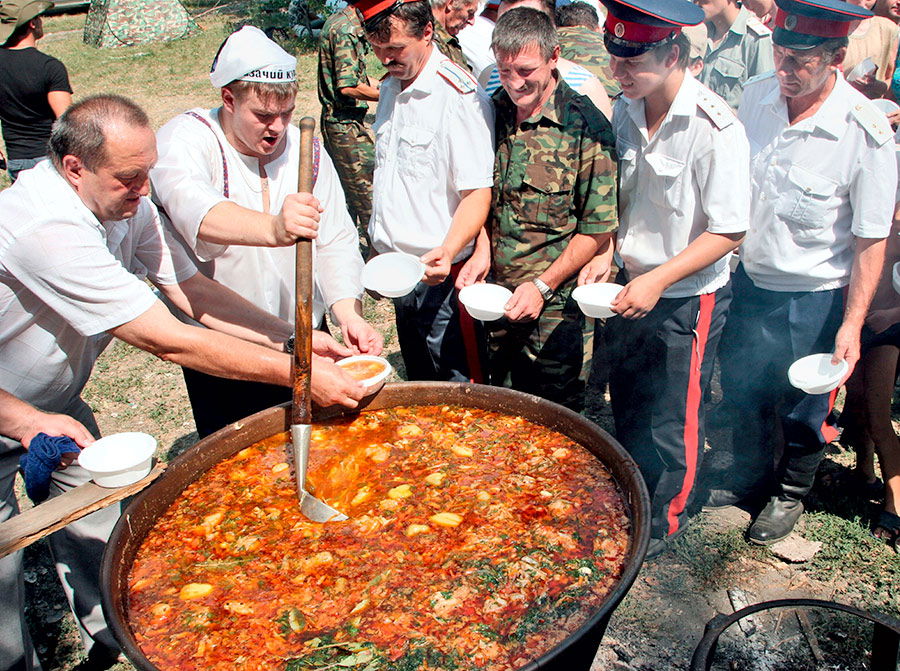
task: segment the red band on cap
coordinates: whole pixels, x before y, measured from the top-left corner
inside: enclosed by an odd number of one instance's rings
[[[788,13],[778,7],[775,19],[775,26],[791,31],[802,34],[825,38],[839,38],[848,36],[852,25],[852,21],[831,21],[819,18],[815,19],[801,15]]]
[[[665,39],[680,29],[680,26],[654,26],[626,21],[616,17],[609,12],[604,26],[607,33],[619,39],[631,42],[646,43],[655,43]]]
[[[362,14],[363,20],[367,20],[375,16],[381,12],[389,8],[395,4],[396,0],[362,0],[358,2],[352,3]]]

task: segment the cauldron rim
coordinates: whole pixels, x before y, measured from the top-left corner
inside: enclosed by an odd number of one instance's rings
[[[517,414],[567,435],[594,454],[612,475],[624,499],[631,523],[630,543],[621,575],[597,610],[576,630],[540,657],[515,670],[536,671],[556,662],[560,656],[586,644],[595,653],[610,617],[637,577],[649,544],[650,528],[650,503],[648,491],[635,462],[615,439],[597,424],[572,410],[538,397],[506,388],[469,383],[445,382],[400,382],[385,385],[378,393],[367,398],[353,411],[331,408],[314,411],[314,423],[383,408],[424,405],[469,405],[508,414]],[[163,475],[134,497],[123,511],[110,537],[101,562],[100,581],[102,605],[107,623],[126,656],[139,671],[160,671],[141,651],[131,630],[127,616],[127,582],[134,557],[148,530],[185,488],[222,460],[261,439],[289,429],[291,404],[285,403],[251,415],[199,441],[169,463]],[[196,468],[191,461],[214,450],[223,454],[202,468]],[[253,429],[270,426],[274,422],[276,427],[265,435],[254,437]],[[586,444],[583,436],[599,438],[602,443]],[[177,490],[171,486],[177,477],[185,480]],[[554,422],[542,421],[539,415],[554,416]],[[166,502],[166,487],[175,492]],[[597,633],[596,645],[586,638]],[[598,450],[609,451],[605,459]]]

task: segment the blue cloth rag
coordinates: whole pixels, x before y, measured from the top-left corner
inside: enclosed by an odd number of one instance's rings
[[[50,436],[44,433],[39,433],[33,438],[27,451],[20,459],[20,466],[23,472],[27,496],[36,504],[41,502],[48,498],[52,473],[59,467],[63,453],[79,453],[80,450],[75,441],[67,436]]]

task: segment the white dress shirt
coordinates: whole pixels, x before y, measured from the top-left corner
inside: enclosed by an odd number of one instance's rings
[[[631,280],[672,259],[705,231],[722,235],[747,231],[749,215],[749,149],[743,127],[725,102],[686,72],[684,80],[664,120],[652,138],[648,136],[643,99],[632,99],[622,96],[616,101],[613,123],[616,132],[620,187],[619,200],[620,219],[616,250]],[[667,298],[687,297],[716,291],[727,283],[730,275],[728,264],[730,253],[706,268],[672,285],[662,295]]]
[[[202,271],[262,309],[292,323],[295,317],[295,248],[212,244],[198,238],[201,222],[211,208],[227,200],[252,210],[263,212],[263,192],[258,159],[241,154],[227,140],[218,121],[218,110],[194,109],[195,113],[206,119],[211,127],[186,114],[177,115],[157,132],[159,158],[151,174],[154,200],[164,209],[163,221],[176,230],[199,262]],[[345,197],[332,162],[323,148],[320,153],[319,170],[313,193],[323,206],[318,236],[314,243],[315,292],[313,324],[320,322],[327,307],[344,298],[361,298],[362,288],[360,278],[363,262],[359,250],[358,234],[346,210]],[[285,148],[278,157],[265,164],[269,193],[269,213],[278,214],[287,195],[297,192],[299,129],[290,125]],[[224,177],[220,145],[224,151],[228,169],[229,198],[223,195]]]
[[[842,78],[836,75],[834,89],[814,115],[790,126],[786,100],[781,94],[777,77],[770,73],[747,82],[739,114],[746,128],[751,150],[752,205],[750,230],[740,252],[744,268],[757,287],[774,291],[813,291],[839,288],[849,283],[854,253],[854,237],[883,238],[889,234],[897,186],[897,168],[893,135],[884,115]]]
[[[374,127],[376,138],[376,164],[373,183],[373,211],[368,230],[373,246],[377,252],[399,251],[418,256],[443,244],[462,196],[461,191],[490,187],[493,181],[494,146],[493,141],[493,109],[489,100],[470,75],[433,48],[428,60],[419,76],[402,91],[398,78],[390,77],[383,82]],[[471,242],[453,261],[459,261],[471,254]]]
[[[154,205],[143,197],[136,214],[131,219],[100,223],[48,160],[31,170],[23,172],[15,184],[0,195],[0,388],[46,411],[76,412],[80,394],[91,373],[94,362],[112,338],[107,332],[140,316],[157,300],[144,278],[163,285],[179,283],[192,277],[198,270],[177,244],[171,247]]]
[[[457,36],[464,56],[471,67],[473,76],[478,79],[482,71],[494,65],[496,61],[491,46],[492,36],[495,22],[479,14],[474,20],[473,24],[464,27]]]

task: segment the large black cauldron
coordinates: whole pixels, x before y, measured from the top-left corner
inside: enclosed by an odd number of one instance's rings
[[[612,474],[622,493],[632,522],[630,547],[621,577],[597,611],[582,627],[546,654],[522,667],[519,671],[550,669],[561,671],[588,671],[612,612],[630,588],[640,568],[648,545],[650,529],[648,493],[635,463],[609,434],[582,416],[556,404],[534,396],[502,388],[460,383],[416,382],[388,384],[367,402],[366,410],[403,406],[452,404],[496,411],[519,416],[560,432],[584,446],[598,458]],[[202,440],[172,462],[164,474],[130,503],[112,533],[101,567],[101,586],[104,611],[109,625],[127,657],[140,671],[157,671],[156,667],[143,655],[129,626],[127,615],[128,576],[135,556],[146,535],[184,489],[221,460],[258,441],[290,428],[290,408],[283,405],[257,413]],[[321,423],[336,414],[325,410],[314,418]]]

